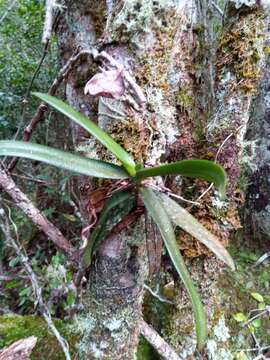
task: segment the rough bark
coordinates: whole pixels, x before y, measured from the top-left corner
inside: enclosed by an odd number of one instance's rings
[[[243,162],[245,166],[245,171],[247,192],[244,210],[245,231],[246,239],[254,243],[258,247],[265,250],[269,250],[270,230],[269,212],[270,210],[270,199],[269,192],[270,160],[269,156],[270,142],[269,138],[270,132],[270,103],[269,99],[270,93],[270,64],[269,58],[266,69],[264,72],[261,84],[257,95],[254,100],[245,138],[245,142]]]
[[[78,46],[88,49],[94,45],[104,50],[127,69],[143,88],[148,98],[148,108],[142,107],[134,93],[130,93],[128,99],[121,101],[103,98],[97,100],[84,95],[83,87],[88,79],[99,70],[94,62],[83,61],[68,79],[66,93],[69,103],[94,119],[131,153],[137,161],[153,165],[159,162],[161,156],[166,156],[169,148],[177,139],[178,129],[173,96],[181,74],[175,71],[175,63],[179,45],[175,36],[180,20],[180,7],[177,1],[160,2],[144,1],[139,5],[134,1],[117,1],[111,10],[104,1],[92,3],[90,7],[88,2],[69,2],[66,13],[58,30],[61,59],[65,61]],[[86,358],[134,359],[139,337],[139,324],[142,314],[141,308],[143,295],[143,284],[147,280],[148,272],[145,232],[145,223],[142,218],[137,224],[104,242],[90,271],[88,293],[84,295],[85,316],[78,319],[78,328],[82,328],[83,336],[80,346],[80,350]],[[90,156],[115,161],[92,138],[86,143],[84,138],[85,134],[80,129],[74,128],[74,144]],[[123,119],[115,120],[113,115],[125,114]],[[95,190],[95,184],[92,183],[90,189]],[[88,326],[83,328],[87,320]],[[102,14],[107,13],[107,18]]]
[[[240,172],[239,158],[242,150],[242,139],[249,116],[251,99],[264,64],[265,56],[263,51],[268,20],[260,6],[234,8],[233,1],[229,5],[224,28],[221,18],[218,22],[221,32],[219,40],[215,39],[213,13],[213,8],[206,0],[199,0],[194,2],[166,0],[152,1],[114,1],[76,1],[68,1],[58,29],[58,38],[61,61],[65,62],[78,47],[88,50],[95,47],[106,52],[125,67],[143,89],[147,99],[146,106],[141,105],[132,92],[127,93],[125,99],[115,100],[102,97],[94,98],[84,95],[83,89],[88,79],[99,71],[97,63],[89,58],[83,59],[69,77],[66,86],[66,96],[69,103],[94,120],[131,153],[138,162],[153,165],[161,162],[193,157],[203,157],[220,161],[228,171],[230,179],[230,202],[221,205],[215,193],[209,191],[200,210],[191,210],[226,243],[239,224],[237,209],[239,202],[236,194],[237,182]],[[135,358],[139,335],[139,325],[142,314],[143,285],[148,277],[147,254],[145,232],[145,222],[142,217],[135,225],[105,241],[98,253],[88,275],[88,285],[83,297],[84,313],[77,318],[77,325],[82,337],[79,347],[82,357],[92,359],[98,358],[119,360]],[[210,325],[213,320],[213,314],[225,310],[216,304],[220,299],[214,285],[224,268],[214,259],[190,261],[190,269],[200,286]],[[177,349],[184,359],[195,351],[195,339],[188,299],[182,288],[176,287],[180,294],[177,301],[178,315],[171,319],[169,327],[182,335],[173,337],[164,330],[163,334]],[[117,161],[82,130],[73,127],[74,144],[77,149],[93,157]],[[182,236],[180,245],[186,254],[196,257],[208,252],[187,236]],[[182,179],[178,177],[174,180],[168,179],[166,184],[179,194],[183,193]],[[90,195],[98,187],[93,181],[88,187],[88,193],[82,197],[82,207],[87,204]],[[192,196],[196,197],[207,187],[199,182],[196,188],[192,183]],[[211,209],[211,215],[205,215]],[[222,152],[218,150],[222,144]]]

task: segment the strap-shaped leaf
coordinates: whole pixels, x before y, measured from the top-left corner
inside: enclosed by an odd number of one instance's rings
[[[84,250],[82,258],[83,262],[83,268],[88,268],[91,264],[92,256],[94,252],[97,248],[101,242],[106,236],[110,230],[107,226],[108,220],[109,218],[114,220],[120,214],[119,208],[121,205],[125,207],[121,213],[122,217],[129,213],[135,204],[135,200],[134,196],[131,192],[127,191],[122,191],[116,193],[109,198],[106,202],[103,208],[98,221],[94,230]],[[113,214],[111,213],[113,209]]]
[[[140,193],[147,210],[157,225],[160,231],[169,254],[172,261],[189,294],[192,303],[192,307],[196,325],[197,341],[199,350],[203,347],[207,336],[207,322],[205,312],[201,301],[200,296],[195,287],[183,260],[177,244],[173,228],[170,220],[163,206],[163,204],[153,190],[146,188],[140,188]]]
[[[183,208],[177,203],[165,194],[159,194],[165,209],[167,213],[173,222],[201,242],[206,246],[221,260],[234,270],[235,268],[234,262],[230,255],[227,251],[214,235],[212,234],[199,222],[187,211]]]
[[[85,129],[91,134],[95,137],[110,151],[122,162],[124,167],[126,168],[130,175],[135,176],[135,163],[132,157],[118,144],[105,132],[89,119],[62,101],[50,95],[37,92],[34,92],[33,94],[56,109],[63,114],[68,117],[75,122]]]
[[[125,170],[118,166],[98,160],[89,159],[84,157],[53,148],[37,144],[20,141],[10,141],[2,140],[0,143],[0,156],[13,156],[26,158],[39,161],[67,170],[81,174],[95,177],[117,179],[122,179],[130,177]]]
[[[227,177],[225,172],[223,168],[219,165],[211,161],[205,160],[183,160],[180,161],[155,167],[146,169],[138,170],[137,172],[137,176],[139,179],[143,179],[147,177],[159,176],[174,175],[180,175],[188,177],[201,179],[206,180],[214,184],[218,189],[222,197],[225,195],[225,190],[227,182]]]

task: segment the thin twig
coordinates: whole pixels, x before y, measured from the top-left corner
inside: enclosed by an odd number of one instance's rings
[[[249,320],[245,322],[244,326],[246,326],[251,323],[256,319],[264,316],[265,315],[270,313],[270,306],[266,306],[266,309],[265,310],[261,310],[258,314],[254,315],[252,318],[248,319]]]
[[[22,246],[19,242],[17,228],[11,217],[11,212],[8,207],[8,212],[9,222],[5,213],[1,212],[1,216],[3,219],[0,223],[0,227],[5,235],[7,242],[12,246],[16,253],[19,257],[24,268],[30,279],[35,299],[36,299],[40,311],[48,326],[56,338],[62,349],[65,355],[66,360],[72,360],[69,351],[69,346],[67,342],[61,335],[57,329],[54,324],[49,310],[43,299],[42,294],[42,290],[38,283],[37,278],[30,264],[30,261],[25,251]],[[10,235],[9,220],[13,224],[16,235],[16,240]]]
[[[161,302],[166,303],[173,305],[175,305],[174,302],[171,301],[166,298],[157,292],[154,292],[148,285],[144,284],[144,288],[149,291],[152,296],[156,298]]]
[[[214,160],[216,163],[218,160],[218,158],[225,145],[231,137],[235,136],[238,131],[242,128],[243,128],[244,125],[242,125],[238,127],[234,133],[230,133],[224,140],[219,147]],[[212,188],[214,184],[212,182],[207,189],[196,199],[196,203],[197,202],[203,198]]]
[[[217,12],[221,17],[223,19],[224,14],[220,7],[216,4],[216,2],[212,0],[211,3]]]
[[[16,177],[29,181],[33,182],[47,186],[56,186],[56,183],[50,183],[44,180],[37,179],[29,176],[24,175],[20,175],[15,173],[13,174],[11,174],[15,177]]]
[[[144,321],[142,320],[139,325],[140,331],[143,336],[153,347],[164,360],[180,360],[182,359],[163,338],[149,325]]]
[[[235,350],[238,352],[254,352],[258,351],[258,348],[250,348],[248,349],[241,349]],[[270,349],[270,344],[269,346],[265,346],[261,347],[261,350],[264,351]]]
[[[168,188],[164,186],[156,185],[151,182],[151,181],[147,180],[143,182],[145,183],[144,184],[160,192],[165,193],[169,196],[172,197],[176,198],[182,201],[193,205],[200,206],[200,203],[196,201],[197,202],[186,199],[183,197],[179,195],[175,194]]]

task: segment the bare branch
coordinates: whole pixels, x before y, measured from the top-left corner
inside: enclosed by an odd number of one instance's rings
[[[162,357],[165,360],[180,360],[182,359],[171,347],[155,330],[144,321],[142,320],[139,325],[140,331],[143,336],[153,347]]]
[[[48,237],[56,246],[58,248],[67,254],[67,255],[72,256],[76,250],[73,247],[69,242],[64,236],[59,229],[54,226],[34,205],[30,200],[16,185],[13,180],[4,170],[0,170],[0,186],[10,195],[14,202],[34,223],[37,227],[45,233]]]

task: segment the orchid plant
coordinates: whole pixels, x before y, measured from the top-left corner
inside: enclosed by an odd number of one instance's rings
[[[33,93],[37,97],[46,102],[86,130],[106,147],[119,161],[121,165],[116,165],[99,160],[92,159],[53,148],[33,143],[18,141],[0,141],[0,156],[16,156],[40,161],[67,170],[92,177],[124,180],[129,182],[129,187],[115,192],[106,202],[82,255],[83,268],[90,267],[92,257],[101,242],[107,235],[105,225],[112,211],[122,205],[128,213],[136,208],[136,200],[139,195],[143,202],[147,211],[156,224],[162,236],[165,246],[177,272],[182,280],[190,296],[196,327],[198,349],[203,348],[207,335],[207,325],[205,312],[198,292],[190,276],[178,247],[174,231],[173,224],[180,227],[206,246],[221,260],[227,264],[230,268],[234,269],[234,263],[230,255],[214,235],[204,227],[186,210],[164,193],[153,190],[146,179],[158,176],[173,175],[178,175],[201,179],[214,183],[220,194],[224,197],[227,180],[226,174],[222,167],[213,162],[205,160],[183,160],[146,169],[142,164],[137,164],[127,151],[114,141],[112,137],[105,132],[90,120],[57,98],[41,93]]]

